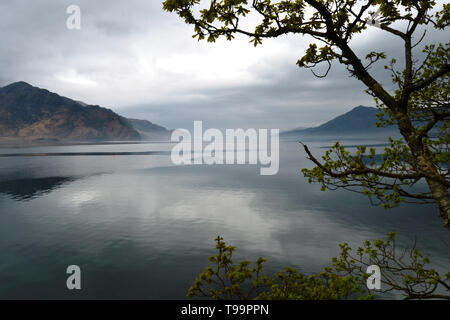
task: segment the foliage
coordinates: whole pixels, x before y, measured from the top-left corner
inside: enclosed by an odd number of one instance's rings
[[[271,276],[264,274],[263,267],[264,259],[258,258],[253,265],[248,261],[244,261],[234,264],[232,258],[235,247],[227,245],[220,236],[215,239],[218,252],[215,256],[209,257],[209,265],[195,280],[188,292],[188,297],[196,297],[209,298],[220,300],[224,299],[289,300],[374,299],[376,295],[365,287],[366,280],[369,276],[366,272],[368,265],[378,265],[381,269],[382,292],[398,291],[403,294],[405,299],[428,299],[433,298],[450,299],[450,295],[436,293],[439,288],[450,291],[450,271],[446,276],[442,276],[433,269],[428,269],[429,260],[425,257],[415,248],[398,253],[395,244],[395,237],[393,233],[388,235],[387,240],[377,240],[373,243],[368,241],[356,251],[356,257],[351,254],[352,249],[346,244],[340,245],[341,251],[339,258],[333,258],[331,266],[316,274],[307,275],[292,268],[288,268]]]
[[[358,294],[363,294],[364,290],[356,276],[341,277],[333,272],[332,268],[325,268],[323,272],[309,276],[290,268],[280,272],[273,277],[269,277],[263,273],[263,264],[266,260],[259,258],[253,265],[247,260],[234,265],[232,257],[235,247],[226,245],[222,237],[216,237],[216,243],[217,255],[209,257],[210,265],[204,270],[194,282],[193,286],[189,289],[188,296],[209,297],[215,299],[262,299],[267,300],[284,299],[307,300],[330,299],[345,299]],[[371,298],[368,294],[365,298]]]
[[[375,265],[379,267],[381,271],[381,288],[380,293],[384,293],[395,291],[402,294],[405,299],[450,299],[450,271],[445,275],[440,275],[436,270],[426,267],[431,261],[426,257],[417,249],[415,243],[411,249],[407,249],[399,250],[396,245],[395,237],[395,233],[389,233],[385,241],[378,239],[373,242],[367,241],[352,254],[352,250],[347,243],[340,245],[341,252],[339,257],[332,259],[336,272],[341,272],[345,276],[360,276],[362,279],[368,276],[364,273],[369,265]],[[447,294],[439,293],[446,290]]]

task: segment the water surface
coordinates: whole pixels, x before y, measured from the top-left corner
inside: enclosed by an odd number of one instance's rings
[[[99,299],[121,298],[160,299],[183,299],[191,283],[207,264],[207,257],[214,253],[214,238],[220,234],[228,242],[238,247],[237,258],[255,259],[260,256],[267,258],[266,269],[270,273],[288,266],[307,272],[315,272],[329,264],[332,257],[338,254],[338,243],[346,242],[357,247],[366,239],[374,239],[396,230],[401,245],[410,245],[417,238],[418,247],[429,255],[436,268],[448,271],[450,238],[433,206],[403,205],[396,209],[388,210],[370,206],[367,197],[343,191],[321,192],[319,184],[308,185],[300,171],[302,167],[312,167],[298,143],[286,142],[281,144],[280,173],[274,176],[259,176],[259,167],[250,165],[172,166],[169,154],[171,145],[159,143],[117,144],[0,149],[0,154],[47,153],[67,154],[66,156],[0,157],[0,298],[76,298]],[[82,269],[82,290],[75,292],[66,290],[66,267],[75,264]],[[318,155],[324,152],[323,146],[329,146],[331,141],[317,142],[312,143],[312,151]],[[381,142],[371,141],[376,147]],[[345,141],[350,146],[355,141]]]

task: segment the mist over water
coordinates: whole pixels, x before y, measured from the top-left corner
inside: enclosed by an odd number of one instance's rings
[[[273,176],[261,176],[257,165],[205,165],[173,166],[168,152],[173,145],[159,143],[117,144],[0,149],[0,154],[25,153],[50,153],[127,152],[132,153],[158,151],[163,153],[150,155],[0,157],[0,298],[77,298],[98,299],[102,298],[183,299],[194,278],[207,266],[207,257],[215,253],[214,238],[220,235],[229,243],[238,247],[235,257],[255,260],[259,255],[267,259],[266,272],[272,273],[289,266],[305,272],[317,272],[331,262],[331,258],[339,253],[338,243],[348,242],[354,248],[367,239],[374,240],[392,231],[397,231],[400,246],[411,246],[416,238],[418,248],[430,257],[435,268],[448,271],[450,263],[450,238],[434,207],[403,204],[398,208],[389,210],[370,206],[367,197],[343,191],[321,192],[318,184],[309,185],[300,172],[301,168],[312,166],[297,142],[281,142],[280,147],[280,172]],[[82,272],[82,291],[66,290],[66,268],[70,265],[80,265]],[[322,154],[331,141],[309,143],[316,156]],[[375,145],[384,141],[367,141]],[[353,145],[355,141],[341,141]]]

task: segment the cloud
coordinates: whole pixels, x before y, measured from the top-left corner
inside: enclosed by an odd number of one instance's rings
[[[71,0],[3,0],[0,4],[0,30],[2,42],[0,49],[0,85],[22,80],[77,100],[109,107],[127,116],[140,117],[173,128],[192,126],[193,120],[204,120],[208,126],[221,128],[230,127],[264,127],[285,129],[319,124],[359,104],[373,105],[372,98],[363,93],[364,87],[341,66],[335,65],[327,79],[317,79],[309,71],[297,68],[295,63],[305,50],[308,42],[299,37],[290,36],[266,41],[262,47],[254,48],[244,36],[232,42],[222,41],[212,44],[191,39],[192,27],[187,25],[175,15],[162,11],[162,1],[136,0],[121,1],[117,0],[76,1],[82,10],[81,30],[67,30],[66,25],[66,8],[75,2]],[[356,39],[352,44],[360,53],[381,47],[393,55],[400,55],[402,49],[398,41],[374,28],[367,35]],[[390,84],[389,75],[384,72],[374,72],[378,80],[384,84]],[[444,39],[444,35],[436,35],[433,39]]]

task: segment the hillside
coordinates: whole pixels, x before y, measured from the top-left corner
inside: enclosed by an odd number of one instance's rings
[[[128,118],[127,120],[132,126],[136,130],[137,130],[143,140],[149,140],[147,141],[158,140],[170,140],[171,131],[170,131],[163,127],[146,120],[132,119]]]
[[[304,136],[315,135],[320,136],[324,135],[329,136],[345,136],[354,135],[352,136],[361,135],[368,136],[390,134],[395,133],[395,127],[381,128],[377,128],[375,124],[378,120],[376,115],[380,112],[377,108],[360,106],[354,108],[350,111],[331,120],[317,127],[302,129],[297,129],[284,132],[281,135],[288,136]]]
[[[94,105],[89,105],[60,96],[47,90],[34,87],[24,82],[16,82],[0,89],[0,141],[11,140],[36,141],[46,140],[59,141],[106,141],[110,140],[121,141],[128,141],[141,140],[141,136],[137,129],[133,128],[133,120],[129,121],[109,109]]]

